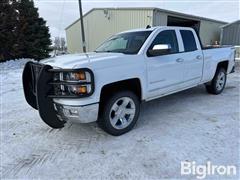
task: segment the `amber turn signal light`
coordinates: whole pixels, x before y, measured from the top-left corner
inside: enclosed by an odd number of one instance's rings
[[[75,93],[80,94],[86,94],[87,92],[87,87],[85,86],[78,86],[80,87],[76,87],[75,92]]]

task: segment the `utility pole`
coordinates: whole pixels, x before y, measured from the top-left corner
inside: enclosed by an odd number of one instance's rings
[[[82,42],[83,52],[86,53],[86,43],[85,38],[84,25],[83,20],[82,5],[81,0],[79,0],[79,7],[80,17],[81,31]]]

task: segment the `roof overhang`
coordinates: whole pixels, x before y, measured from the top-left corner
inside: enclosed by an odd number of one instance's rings
[[[240,20],[237,20],[231,23],[229,23],[225,25],[221,26],[221,28],[224,28],[233,24],[235,24],[239,23],[240,25]]]

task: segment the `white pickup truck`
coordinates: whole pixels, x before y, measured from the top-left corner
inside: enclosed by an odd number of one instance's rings
[[[133,128],[139,116],[141,102],[151,100],[203,84],[205,84],[207,92],[214,94],[218,94],[222,92],[225,86],[227,75],[234,71],[234,61],[235,51],[233,47],[203,48],[194,30],[190,28],[180,27],[152,27],[154,28],[140,29],[123,32],[113,36],[97,48],[95,52],[60,56],[44,60],[39,63],[33,62],[28,62],[25,66],[23,73],[23,84],[26,101],[34,108],[38,110],[43,121],[53,128],[63,128],[66,121],[85,123],[96,121],[108,133],[114,135],[120,135],[127,132]]]

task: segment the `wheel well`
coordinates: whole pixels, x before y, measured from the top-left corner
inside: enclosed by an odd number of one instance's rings
[[[103,87],[101,91],[100,100],[100,102],[104,102],[104,100],[112,94],[117,91],[125,90],[129,90],[135,93],[139,98],[140,101],[142,97],[141,86],[140,80],[137,78],[133,78],[135,79],[130,79],[116,82],[108,84],[104,86]]]
[[[221,61],[223,62],[219,62],[217,68],[217,69],[222,68],[224,68],[227,72],[228,66],[229,61]]]

